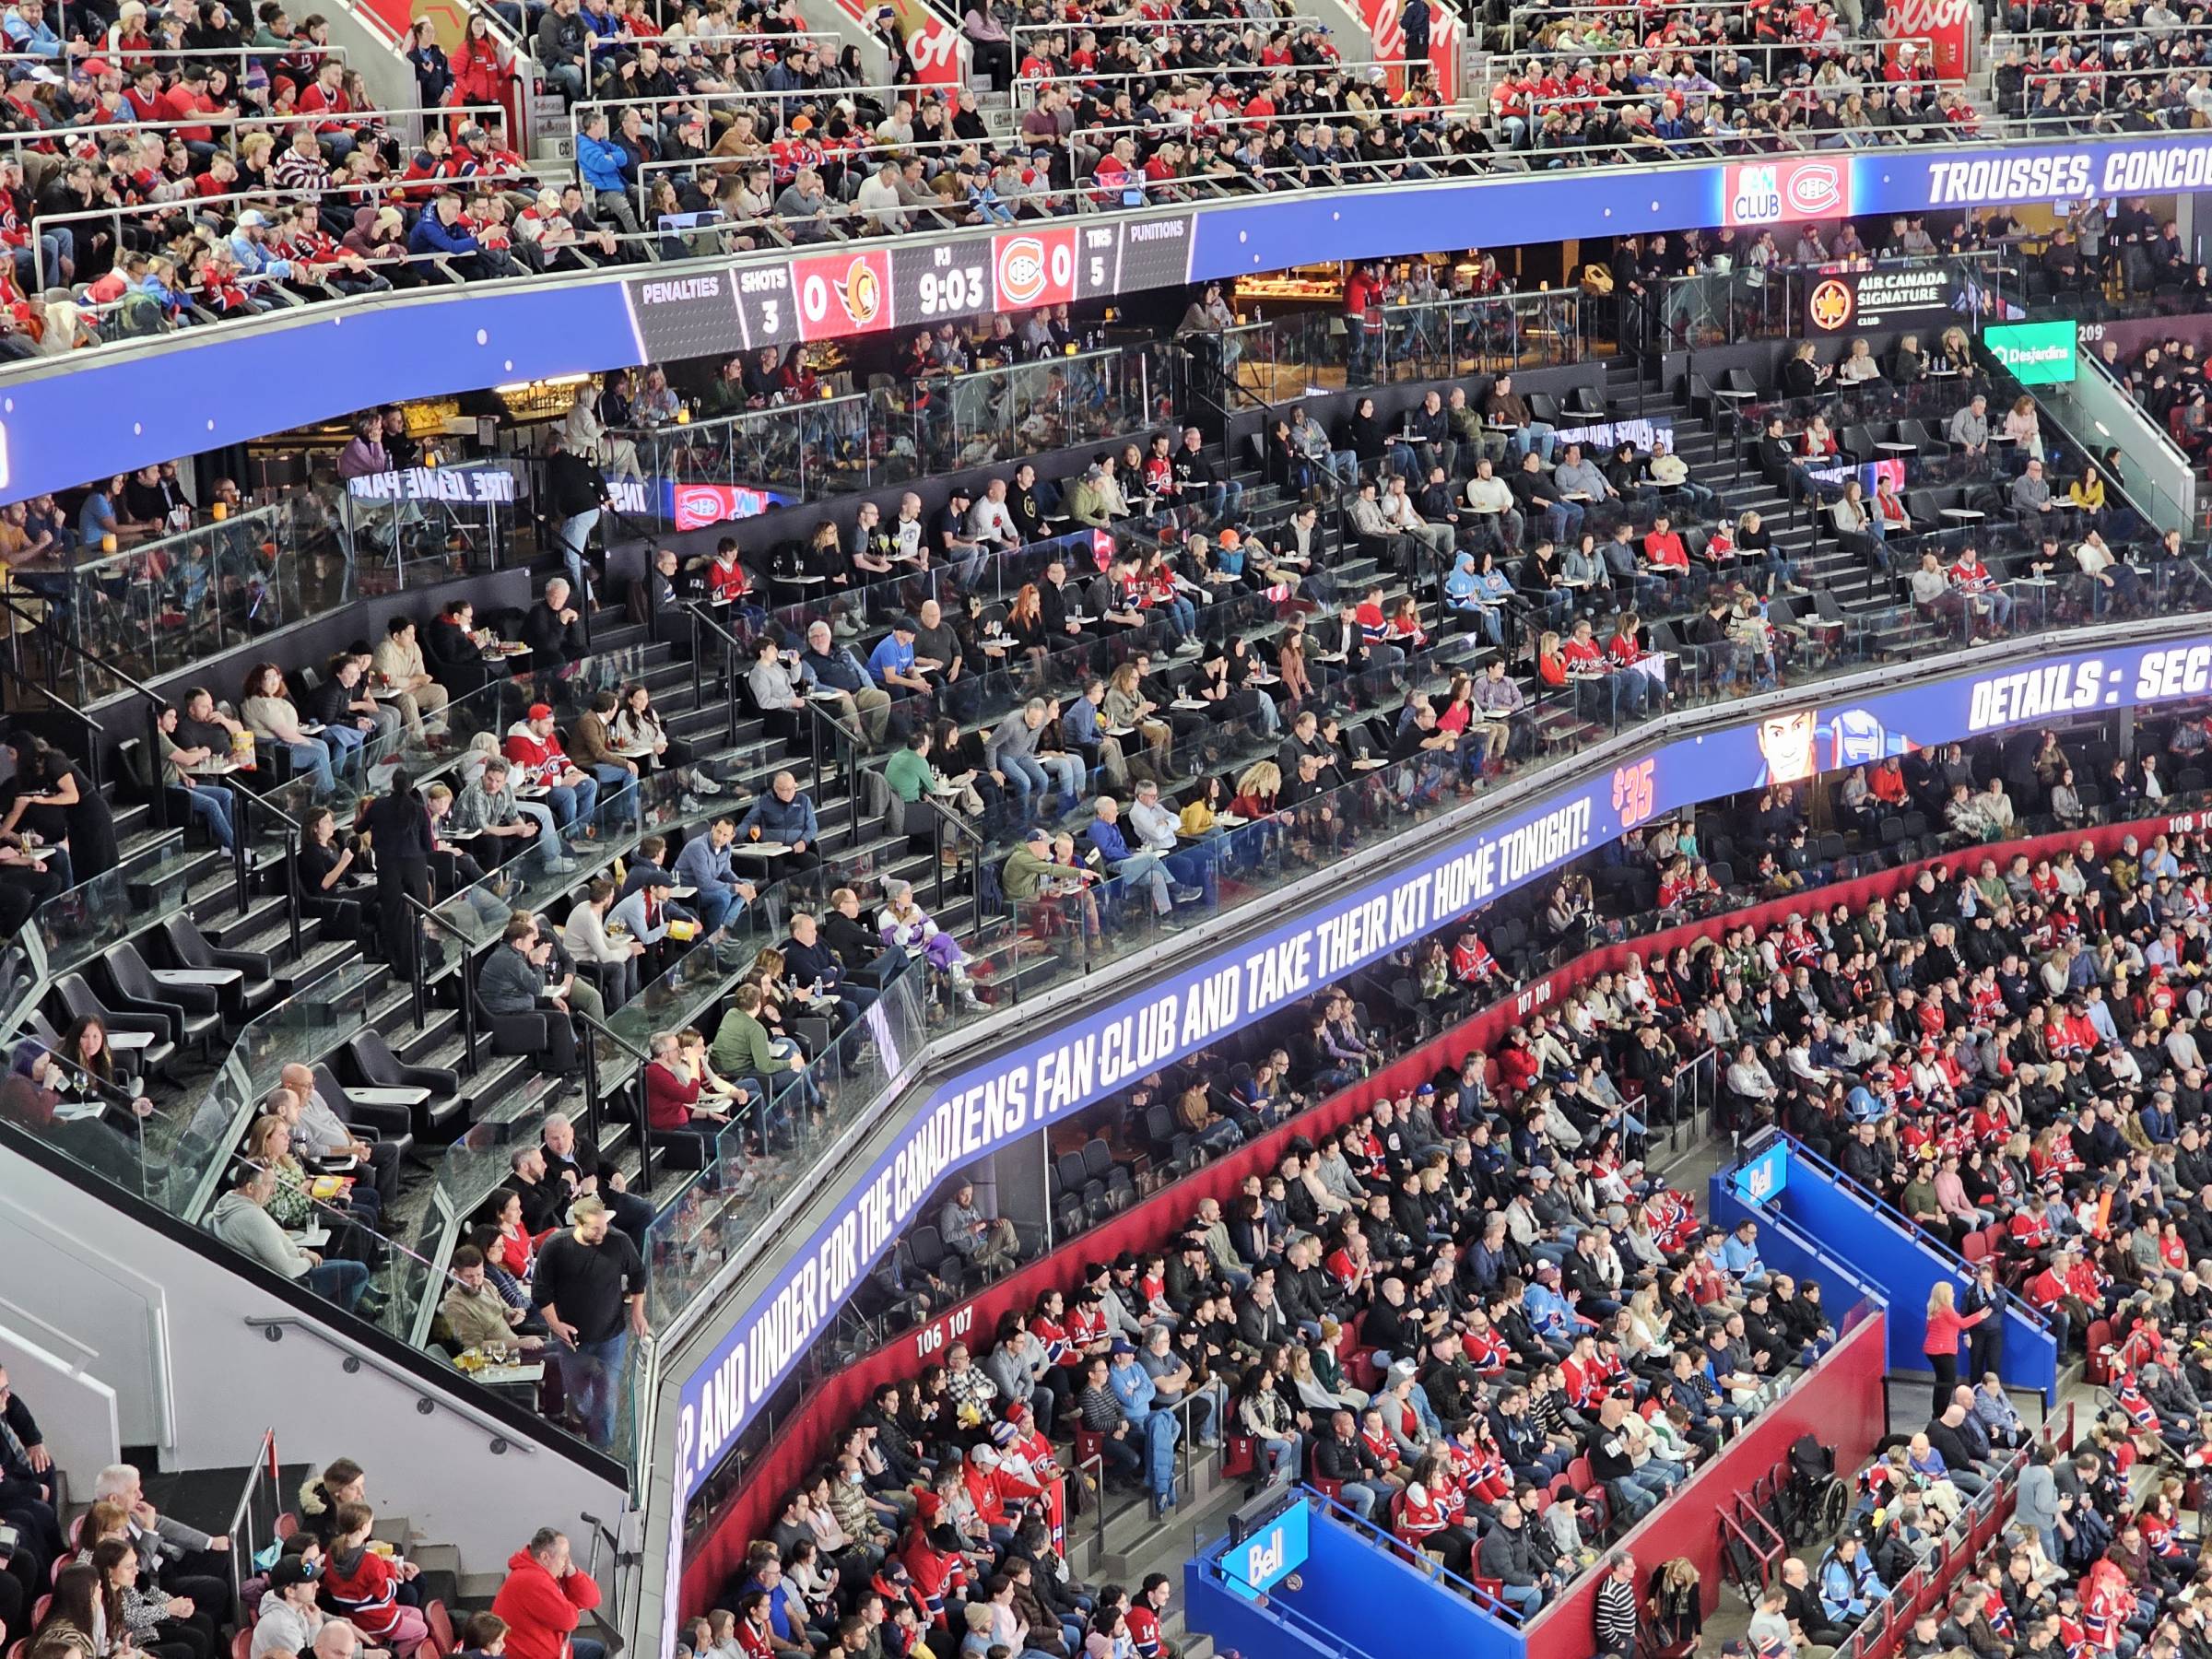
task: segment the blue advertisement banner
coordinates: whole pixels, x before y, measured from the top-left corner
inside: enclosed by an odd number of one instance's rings
[[[908,307],[806,325],[794,278],[807,256],[759,255],[723,268],[689,263],[646,279],[610,275],[425,292],[295,312],[256,323],[195,329],[152,346],[30,366],[0,377],[0,497],[9,500],[81,484],[91,477],[328,420],[379,404],[799,338],[809,338],[1270,270],[1325,260],[1403,255],[1495,243],[1501,225],[1521,243],[1720,226],[1751,227],[1867,214],[2212,188],[2212,131],[2001,147],[1888,147],[1745,162],[1679,162],[1640,168],[1546,171],[1218,204],[1196,209],[940,239],[961,254],[960,299]],[[888,276],[895,299],[901,267],[937,243],[908,236]]]
[[[1291,1496],[1284,1512],[1241,1542],[1227,1546],[1219,1559],[1226,1582],[1235,1593],[1255,1601],[1306,1561],[1310,1547],[1310,1511],[1302,1497]]]
[[[1778,1138],[1729,1172],[1731,1190],[1747,1204],[1764,1205],[1781,1194],[1787,1184],[1789,1171],[1789,1147],[1786,1142]]]
[[[2015,667],[1913,685],[1844,702],[1818,703],[1676,740],[1425,853],[1407,867],[1360,885],[1247,941],[1226,948],[1083,1018],[982,1062],[942,1085],[791,1258],[775,1283],[740,1314],[717,1348],[682,1386],[677,1430],[676,1492],[680,1510],[863,1278],[953,1171],[1105,1098],[1128,1082],[1187,1057],[1238,1026],[1285,1007],[1661,814],[1736,792],[2065,714],[2202,696],[2212,689],[2212,635],[2175,642],[2065,655]]]

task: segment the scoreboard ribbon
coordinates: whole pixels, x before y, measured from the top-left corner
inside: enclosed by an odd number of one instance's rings
[[[1094,300],[1188,282],[1194,244],[1194,214],[1136,222],[1037,223],[935,244],[916,241],[799,253],[782,263],[677,277],[636,278],[625,283],[626,301],[645,359],[674,360],[811,342]]]

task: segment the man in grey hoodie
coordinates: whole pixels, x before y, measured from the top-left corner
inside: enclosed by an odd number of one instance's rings
[[[326,1619],[317,1604],[318,1568],[294,1554],[279,1559],[270,1571],[253,1630],[251,1659],[289,1659],[309,1651]]]
[[[264,1167],[241,1161],[231,1176],[230,1186],[214,1206],[207,1223],[209,1232],[264,1267],[289,1280],[298,1281],[351,1312],[368,1288],[369,1271],[363,1263],[326,1260],[294,1242],[269,1215],[266,1206],[275,1191],[275,1173]]]

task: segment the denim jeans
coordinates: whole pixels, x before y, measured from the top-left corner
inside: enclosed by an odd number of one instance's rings
[[[572,587],[579,597],[586,593],[582,555],[589,542],[589,538],[601,515],[601,509],[594,507],[563,520],[559,524],[557,534]]]
[[[1549,423],[1532,419],[1513,433],[1516,459],[1526,454],[1532,447],[1536,448],[1546,466],[1552,465],[1556,445],[1554,436],[1555,427]]]
[[[1025,806],[1031,794],[1048,793],[1053,788],[1053,781],[1040,760],[1034,757],[1003,754],[999,757],[997,770],[1005,776],[1006,788],[1018,803]]]
[[[350,768],[361,758],[368,735],[351,724],[327,724],[319,736],[331,752],[335,770]]]
[[[304,772],[312,776],[317,794],[327,794],[335,789],[330,748],[318,740],[312,738],[304,742],[286,746],[294,772]]]
[[[371,1270],[363,1264],[356,1261],[326,1261],[308,1269],[301,1280],[310,1290],[331,1300],[349,1312],[355,1309],[368,1287]]]
[[[687,903],[697,912],[702,927],[710,934],[719,931],[726,923],[737,901],[735,893],[728,887],[718,882],[711,886],[701,888]]]
[[[183,793],[188,810],[205,821],[213,839],[226,852],[232,850],[235,844],[231,801],[228,791],[218,785],[200,784]]]
[[[1500,1598],[1514,1609],[1524,1621],[1542,1607],[1544,1597],[1543,1591],[1536,1585],[1515,1586],[1508,1584],[1500,1587],[1499,1593]]]
[[[594,763],[588,770],[599,788],[601,801],[610,803],[629,791],[624,806],[625,816],[635,817],[642,814],[641,795],[634,786],[637,781],[633,779],[627,768],[610,763]]]
[[[598,1342],[584,1342],[573,1347],[555,1339],[554,1351],[569,1402],[583,1422],[592,1443],[604,1447],[613,1444],[620,1383],[629,1338],[626,1329]]]
[[[566,830],[591,819],[595,810],[598,795],[598,781],[586,774],[576,784],[551,785],[547,798],[554,816],[560,828]]]

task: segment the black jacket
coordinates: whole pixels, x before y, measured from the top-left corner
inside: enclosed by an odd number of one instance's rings
[[[588,458],[563,451],[550,456],[547,468],[547,490],[552,509],[565,517],[601,507],[608,503],[611,494],[599,466]]]
[[[522,641],[531,647],[533,667],[540,669],[580,661],[586,653],[580,622],[563,624],[556,612],[542,600],[526,612],[520,635]]]

